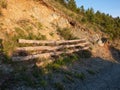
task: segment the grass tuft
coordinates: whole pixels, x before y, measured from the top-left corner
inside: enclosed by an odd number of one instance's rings
[[[88,69],[87,72],[92,75],[95,75],[96,74],[95,71]]]
[[[58,82],[56,83],[55,84],[55,88],[56,86],[57,90],[65,90],[65,88],[63,84],[59,82]]]
[[[0,0],[0,6],[3,8],[7,8],[7,1],[5,0]]]
[[[57,30],[58,34],[66,40],[71,40],[76,39],[78,38],[74,36],[69,28],[62,28],[64,29],[58,28]]]

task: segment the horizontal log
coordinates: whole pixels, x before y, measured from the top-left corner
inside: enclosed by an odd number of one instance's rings
[[[82,49],[81,49],[67,50],[66,52],[64,51],[53,52],[40,54],[31,55],[25,56],[14,56],[12,57],[12,61],[26,61],[31,59],[42,58],[47,58],[53,55],[59,55],[63,53],[69,54],[70,53],[76,52],[81,50],[85,50],[89,48],[90,47],[86,47]]]
[[[38,54],[44,53],[55,52],[60,52],[56,50],[52,51],[47,51],[43,52],[41,51],[37,51],[29,52],[28,55],[30,55],[33,54],[31,55]],[[89,48],[87,45],[86,47],[80,48],[78,49],[81,50],[88,50]],[[72,50],[72,49],[71,48],[71,50]]]
[[[82,39],[74,40],[64,40],[56,41],[50,40],[52,41],[48,40],[28,40],[24,39],[20,39],[19,38],[18,43],[22,43],[25,44],[23,43],[32,44],[60,44],[67,43],[71,43],[84,42],[86,41],[86,39]]]
[[[37,46],[31,47],[33,46],[25,47],[21,47],[15,49],[18,51],[44,51],[42,50],[51,51],[61,49],[69,48],[78,47],[83,47],[89,44],[88,42],[83,42],[85,43],[81,43],[73,45],[67,45],[53,46]]]

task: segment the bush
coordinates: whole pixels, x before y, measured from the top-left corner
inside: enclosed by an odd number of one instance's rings
[[[58,28],[57,30],[58,34],[66,40],[72,40],[78,38],[76,37],[72,34],[70,29],[68,28],[62,28],[64,29]]]
[[[34,23],[37,25],[35,25],[39,31],[40,30],[42,29],[42,24],[39,22]]]
[[[46,40],[47,39],[45,35],[41,35],[40,33],[37,35],[32,34],[34,33],[29,33],[28,37],[26,38],[28,39],[41,40]]]

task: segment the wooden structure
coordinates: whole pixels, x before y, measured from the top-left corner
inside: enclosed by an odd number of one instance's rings
[[[46,57],[44,58],[49,57],[59,55],[64,53],[67,54],[80,51],[80,50],[84,50],[89,49],[89,43],[85,40],[87,39],[71,40],[67,40],[55,41],[51,41],[43,40],[45,41],[39,40],[31,40],[19,39],[18,42],[20,44],[29,45],[26,47],[17,47],[16,50],[16,52],[19,54],[13,55],[12,60],[15,61],[24,61],[32,59]]]

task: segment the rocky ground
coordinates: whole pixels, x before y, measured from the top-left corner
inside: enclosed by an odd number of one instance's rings
[[[60,67],[56,64],[53,64],[54,66],[55,67],[51,66],[47,67],[51,70],[44,70],[44,73],[40,71],[41,69],[34,67],[32,67],[28,69],[28,65],[26,69],[25,65],[24,64],[21,68],[20,64],[15,63],[11,64],[0,64],[0,69],[4,74],[3,76],[1,72],[1,74],[0,81],[3,83],[0,83],[1,89],[2,90],[120,90],[120,58],[118,58],[117,57],[116,62],[114,62],[100,58],[101,57],[92,57],[87,59],[83,58],[82,58],[72,63],[64,65]],[[5,82],[4,80],[5,78]]]

